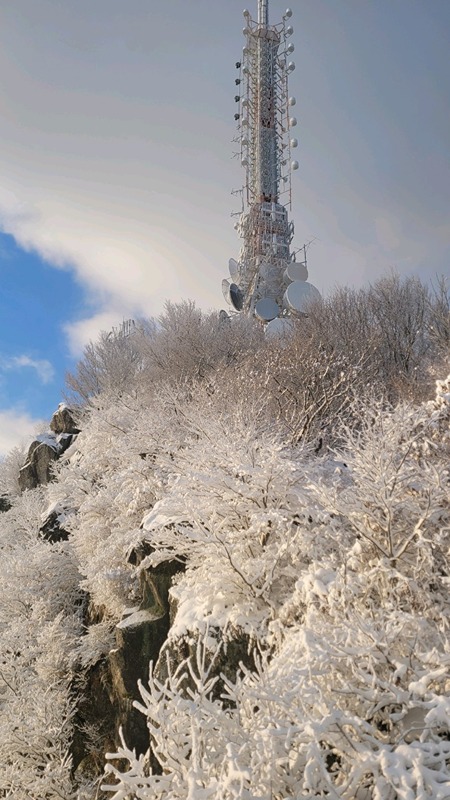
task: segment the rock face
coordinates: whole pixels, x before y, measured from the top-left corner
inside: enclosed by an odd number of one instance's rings
[[[3,512],[8,511],[11,507],[11,505],[7,497],[3,496],[0,496],[0,513]]]
[[[52,511],[46,518],[39,530],[39,532],[42,538],[52,544],[62,541],[67,541],[69,537],[69,533],[61,526],[60,520],[60,516],[57,511]]]
[[[53,463],[58,457],[58,445],[55,438],[53,442],[49,436],[46,441],[42,441],[42,437],[38,437],[31,445],[28,451],[26,462],[19,472],[19,485],[22,491],[33,489],[40,485],[48,483],[51,478],[51,467]]]
[[[54,432],[56,435],[63,434],[76,434],[80,432],[74,421],[72,411],[64,404],[60,404],[57,410],[53,415],[50,425],[50,430]]]
[[[140,574],[140,605],[127,609],[116,628],[116,646],[103,660],[92,667],[86,678],[86,689],[78,710],[76,726],[80,731],[102,720],[102,739],[101,751],[114,750],[119,743],[118,728],[122,728],[126,740],[132,741],[137,753],[145,753],[150,745],[145,717],[133,707],[133,700],[140,700],[137,682],[147,676],[150,661],[156,662],[167,638],[171,623],[169,603],[169,591],[174,575],[185,568],[179,562],[166,562],[155,567],[143,570]],[[87,777],[97,769],[91,747],[83,741],[83,736],[76,735],[72,752],[76,774]],[[128,560],[137,567],[150,552],[145,543],[129,552]],[[87,625],[101,620],[101,613],[92,608],[88,612]]]
[[[71,410],[61,403],[51,420],[49,433],[38,436],[29,448],[26,461],[19,473],[19,485],[22,491],[33,489],[40,485],[47,484],[52,478],[52,465],[70,445],[79,432],[75,424]]]

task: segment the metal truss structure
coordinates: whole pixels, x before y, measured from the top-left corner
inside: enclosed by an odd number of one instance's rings
[[[229,265],[231,280],[223,280],[223,293],[233,310],[257,315],[264,323],[294,311],[286,297],[287,286],[293,281],[300,279],[304,284],[302,291],[304,295],[316,291],[307,281],[306,263],[295,265],[296,255],[290,250],[295,227],[287,216],[291,206],[291,173],[298,168],[298,161],[292,160],[291,151],[299,145],[291,130],[298,124],[292,110],[297,101],[288,94],[288,76],[296,67],[289,59],[295,48],[289,40],[294,31],[289,22],[293,12],[288,8],[279,24],[269,25],[269,0],[258,0],[258,15],[255,21],[248,11],[244,11],[245,26],[243,31],[245,38],[242,60],[236,63],[239,74],[235,82],[240,92],[234,97],[240,108],[235,115],[241,162],[245,170],[245,181],[242,193],[243,209],[235,226],[243,241],[238,260],[230,259]]]

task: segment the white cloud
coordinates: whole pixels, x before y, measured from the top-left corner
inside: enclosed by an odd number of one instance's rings
[[[123,320],[123,316],[121,312],[110,310],[106,310],[91,317],[72,323],[68,323],[64,326],[64,330],[67,336],[71,353],[75,357],[79,357],[82,353],[84,346],[91,341],[95,342],[101,331],[111,331],[113,327],[119,327]]]
[[[12,369],[31,368],[35,370],[41,382],[45,384],[51,383],[55,375],[55,371],[50,361],[43,359],[34,359],[26,355],[21,355],[19,356],[13,357],[5,362],[4,363],[7,369]]]
[[[20,446],[27,446],[40,428],[44,424],[41,420],[32,418],[29,414],[19,409],[13,408],[8,408],[4,409],[0,409],[0,457],[5,456],[13,447]]]

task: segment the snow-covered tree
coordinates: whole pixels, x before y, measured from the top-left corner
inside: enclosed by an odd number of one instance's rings
[[[345,800],[450,800],[448,595],[450,550],[449,521],[450,378],[439,382],[434,400],[418,401],[447,353],[432,331],[433,296],[417,283],[391,279],[366,291],[343,290],[321,304],[280,343],[263,339],[260,328],[248,320],[225,321],[216,314],[203,314],[191,303],[169,306],[158,321],[138,322],[130,337],[106,336],[90,346],[69,384],[78,394],[81,433],[56,463],[53,483],[20,496],[14,483],[13,455],[0,475],[12,508],[0,514],[2,604],[0,608],[0,797],[73,800],[173,798],[269,799],[333,797]],[[130,727],[109,758],[103,791],[94,780],[115,737],[114,722],[106,733],[81,711],[102,691],[118,714],[131,705],[132,691],[117,695],[127,620],[146,615],[147,593],[164,573],[165,639],[149,672],[142,666],[140,711],[149,728],[150,752],[136,755],[136,732]],[[379,320],[395,313],[382,294],[390,291],[398,299],[395,341],[390,339]],[[51,517],[68,541],[45,540],[45,521]],[[92,750],[89,775],[81,764]],[[440,301],[442,327],[445,332],[445,303]]]
[[[243,489],[236,488],[231,471],[226,482],[209,468],[202,507],[201,477],[190,505],[180,503],[182,478],[177,477],[173,487],[174,513],[170,515],[170,493],[143,522],[155,550],[149,561],[180,555],[187,559],[187,570],[172,590],[177,602],[171,637],[193,637],[198,652],[173,669],[169,658],[166,671],[152,669],[148,690],[143,686],[141,710],[147,716],[153,751],[161,770],[152,770],[148,756],[137,758],[125,743],[110,758],[114,783],[104,781],[114,800],[133,798],[239,798],[332,797],[363,800],[447,800],[450,795],[449,612],[447,599],[449,572],[448,441],[442,433],[448,426],[450,399],[447,383],[440,383],[436,401],[415,409],[404,405],[391,409],[376,403],[359,409],[360,426],[341,430],[342,451],[302,470],[301,461],[286,474],[276,466],[277,478],[261,482],[255,458],[247,470]],[[255,632],[260,651],[254,670],[243,666],[234,680],[214,673],[214,630],[224,646],[231,625],[245,625]],[[229,563],[220,555],[228,527],[239,533],[228,548]],[[298,519],[275,499],[285,492],[299,513]],[[270,536],[276,540],[280,579],[270,550]],[[254,601],[262,573],[264,610]],[[244,509],[256,506],[256,519],[239,515],[240,500]],[[233,619],[234,602],[245,614],[244,620]],[[272,488],[262,503],[261,483]],[[115,766],[118,759],[128,759],[128,770]],[[217,515],[207,499],[216,493]],[[199,456],[197,449],[193,474],[198,476]],[[239,579],[233,579],[233,558]]]
[[[43,502],[42,491],[34,490],[15,500],[11,509],[0,515],[0,538],[2,599],[0,609],[0,795],[17,800],[75,798],[71,775],[70,749],[74,703],[71,688],[74,646],[80,631],[78,574],[68,543],[51,546],[39,537]]]

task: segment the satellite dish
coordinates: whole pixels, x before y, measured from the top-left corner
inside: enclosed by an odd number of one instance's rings
[[[284,295],[284,301],[286,305],[292,312],[300,314],[307,313],[307,309],[310,302],[321,298],[320,292],[311,284],[305,281],[300,280],[296,280],[288,286]]]
[[[237,284],[231,283],[229,290],[230,303],[237,311],[241,311],[243,307],[243,295],[242,291]]]
[[[239,266],[238,262],[234,259],[230,258],[228,264],[229,262],[229,270],[230,276],[234,279],[238,278],[239,272]]]
[[[222,292],[225,300],[229,303],[230,303],[230,281],[226,279],[222,279]]]
[[[300,263],[292,262],[287,268],[284,273],[284,277],[287,282],[302,281],[307,281],[308,277],[308,271],[306,266],[304,263]]]
[[[257,318],[264,322],[268,322],[272,320],[278,316],[280,310],[277,303],[271,298],[262,298],[256,303],[255,308],[255,314]]]
[[[283,318],[277,317],[270,321],[265,328],[265,332],[266,336],[271,337],[284,337],[290,334],[293,330],[293,322],[288,318]]]

